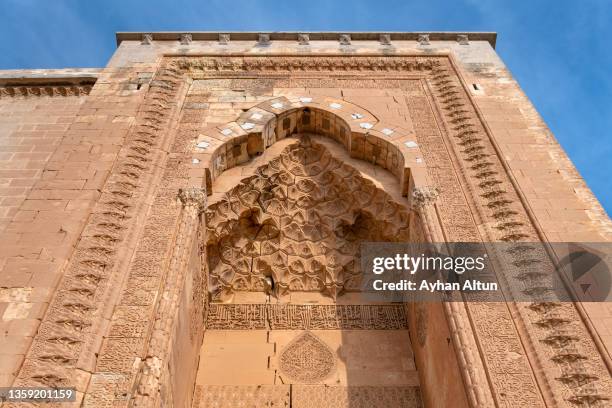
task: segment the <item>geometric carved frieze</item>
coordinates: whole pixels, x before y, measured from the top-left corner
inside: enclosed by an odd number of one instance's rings
[[[419,386],[332,386],[320,384],[316,385],[306,384],[293,384],[291,388],[291,407],[296,408],[383,408],[397,407],[408,408],[422,408],[423,405]]]
[[[398,330],[407,329],[406,313],[402,304],[373,305],[303,305],[281,304],[213,304],[209,308],[205,325],[207,329],[234,330],[363,330]]]
[[[218,408],[255,407],[288,408],[382,408],[398,407],[407,408],[422,408],[421,392],[418,386],[332,386],[325,384],[285,384],[283,385],[196,385],[193,398],[193,408],[213,407]]]
[[[208,407],[223,408],[249,407],[258,408],[268,407],[275,408],[287,408],[291,406],[291,398],[290,385],[196,385],[193,397],[192,408],[210,408]]]
[[[313,142],[305,135],[299,141],[288,146],[279,156],[257,169],[254,175],[244,179],[219,201],[209,206],[206,211],[207,237],[207,253],[210,275],[210,289],[213,299],[228,300],[235,291],[264,291],[281,297],[291,291],[318,291],[335,298],[340,292],[359,290],[361,286],[360,255],[360,243],[366,241],[409,241],[409,211],[392,200],[390,195],[360,175],[358,171],[332,156],[324,146]]]

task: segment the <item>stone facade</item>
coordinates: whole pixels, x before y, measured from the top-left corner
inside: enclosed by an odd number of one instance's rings
[[[71,386],[77,389],[77,406],[314,406],[603,407],[612,399],[610,309],[606,304],[522,302],[487,303],[370,304],[359,297],[359,243],[370,240],[397,242],[518,242],[609,241],[612,237],[612,223],[494,51],[494,33],[119,33],[117,51],[104,69],[93,71],[7,72],[0,75],[1,196],[0,305],[0,386]],[[558,253],[533,255],[526,249],[520,256],[553,271]]]

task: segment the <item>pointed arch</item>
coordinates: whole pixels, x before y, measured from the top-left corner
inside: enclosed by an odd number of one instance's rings
[[[255,156],[259,155],[279,141],[297,133],[311,133],[331,138],[341,144],[349,153],[351,157],[368,161],[390,171],[397,179],[401,186],[402,194],[406,195],[416,185],[429,185],[425,163],[413,132],[400,126],[386,124],[366,109],[350,102],[334,98],[314,96],[288,98],[281,96],[261,103],[244,112],[234,121],[207,129],[198,136],[192,161],[193,170],[201,170],[191,183],[201,182],[211,191],[212,182],[225,171],[248,161]]]

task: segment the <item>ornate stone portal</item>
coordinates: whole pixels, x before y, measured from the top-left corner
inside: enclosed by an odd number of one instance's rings
[[[41,166],[35,185],[7,228],[7,244],[0,294],[7,329],[17,340],[5,341],[16,369],[0,377],[6,386],[74,386],[79,394],[74,406],[199,406],[223,399],[229,405],[351,406],[566,407],[605,406],[611,397],[609,313],[595,305],[531,302],[509,302],[408,305],[355,304],[353,296],[359,287],[358,241],[367,240],[402,241],[539,241],[610,240],[610,222],[493,51],[494,35],[438,33],[351,34],[317,33],[148,34],[119,34],[121,45],[115,56],[73,114],[53,159]],[[68,101],[74,96],[33,79],[41,93],[22,80],[0,96],[4,104],[35,103],[60,96]],[[539,255],[543,270],[554,271],[556,253]],[[28,284],[13,269],[36,275]],[[41,280],[38,268],[54,274]],[[520,279],[519,273],[508,273],[506,279]],[[56,218],[71,220],[57,228]],[[302,137],[317,134],[316,143]]]

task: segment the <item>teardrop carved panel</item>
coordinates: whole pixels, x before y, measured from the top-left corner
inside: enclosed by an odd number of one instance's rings
[[[207,243],[211,295],[215,300],[229,300],[235,291],[265,291],[280,297],[292,291],[318,291],[334,298],[344,291],[354,291],[361,288],[360,243],[364,241],[400,242],[409,240],[409,211],[352,167],[332,156],[325,147],[302,135],[299,141],[288,146],[279,156],[257,169],[254,175],[244,179],[220,200],[207,208],[206,215],[208,232]]]
[[[279,359],[279,364],[281,372],[293,380],[303,383],[315,383],[321,381],[330,376],[335,369],[336,356],[329,346],[308,330],[293,339],[281,353]]]

